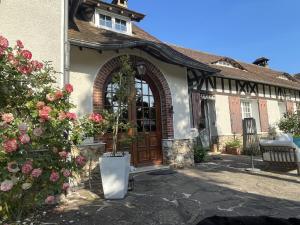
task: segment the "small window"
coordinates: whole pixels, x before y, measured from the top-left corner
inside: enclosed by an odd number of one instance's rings
[[[119,19],[116,18],[115,21],[115,28],[117,31],[126,32],[127,32],[127,25],[126,21]]]
[[[105,27],[112,28],[112,18],[109,16],[104,15],[100,14],[100,25]]]
[[[242,113],[242,117],[243,119],[248,118],[252,118],[252,114],[251,103],[247,101],[242,101],[241,104]]]

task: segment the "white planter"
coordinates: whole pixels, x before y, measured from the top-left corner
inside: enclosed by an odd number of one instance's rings
[[[103,156],[99,158],[101,178],[102,178],[102,182],[104,194],[105,199],[123,199],[127,193],[130,167],[130,161],[131,157],[129,153],[126,152],[124,157],[122,153],[118,153],[116,157],[112,157],[112,153],[107,153],[103,154]]]

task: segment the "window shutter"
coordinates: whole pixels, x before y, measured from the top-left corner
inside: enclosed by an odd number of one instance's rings
[[[286,106],[287,112],[290,113],[294,113],[294,103],[291,101],[287,101]]]
[[[268,115],[267,100],[263,99],[259,99],[259,113],[260,119],[261,131],[264,132],[268,132],[269,128],[269,120]]]
[[[232,133],[242,134],[242,119],[241,108],[241,104],[240,97],[234,96],[229,96],[229,106],[231,118],[231,123]]]
[[[192,104],[192,108],[193,124],[194,128],[199,128],[199,125],[201,121],[201,101],[202,101],[200,93],[194,92],[192,92],[191,97]]]

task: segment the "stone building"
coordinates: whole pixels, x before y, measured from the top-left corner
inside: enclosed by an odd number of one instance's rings
[[[221,151],[225,141],[242,134],[242,118],[255,117],[259,134],[266,134],[270,126],[274,126],[286,111],[295,111],[300,98],[300,82],[291,75],[268,68],[268,59],[262,57],[252,63],[244,63],[229,57],[219,56],[164,43],[140,28],[137,24],[146,16],[128,8],[128,2],[124,0],[114,0],[110,3],[97,0],[65,0],[61,1],[37,0],[2,0],[0,4],[0,21],[0,33],[11,40],[22,39],[38,58],[52,61],[55,69],[62,74],[57,78],[59,86],[69,82],[75,87],[72,100],[77,106],[76,112],[81,115],[113,106],[113,89],[110,83],[111,75],[120,65],[120,57],[124,55],[130,56],[133,64],[144,71],[138,74],[135,81],[138,92],[135,104],[129,107],[128,114],[130,120],[136,122],[138,139],[130,147],[133,165],[140,166],[154,164],[171,164],[182,162],[186,165],[193,165],[192,136],[192,128],[198,129],[204,145],[209,147],[217,143]],[[106,149],[110,148],[109,139]]]

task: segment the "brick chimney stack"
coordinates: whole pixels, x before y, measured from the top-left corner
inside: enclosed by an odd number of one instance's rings
[[[253,62],[253,64],[263,67],[269,68],[269,64],[268,63],[269,59],[264,57],[261,57],[257,59]]]

